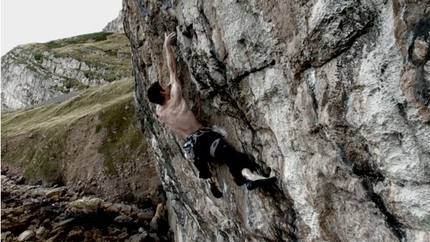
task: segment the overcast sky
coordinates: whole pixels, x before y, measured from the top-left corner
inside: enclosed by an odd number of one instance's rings
[[[122,0],[1,0],[1,56],[20,44],[25,44],[37,42],[41,43],[88,33],[100,32],[108,23],[116,18],[122,8]]]

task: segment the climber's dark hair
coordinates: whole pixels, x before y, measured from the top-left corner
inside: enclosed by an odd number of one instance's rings
[[[161,105],[163,105],[165,98],[162,94],[162,90],[163,92],[164,90],[158,81],[151,85],[147,91],[148,98],[150,102],[155,103]]]

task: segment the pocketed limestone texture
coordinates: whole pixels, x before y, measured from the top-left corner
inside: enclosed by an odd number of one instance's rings
[[[124,30],[130,41],[138,107],[138,123],[156,153],[157,169],[168,197],[169,222],[177,241],[430,241],[430,78],[430,1],[336,1],[332,0],[294,1],[257,0],[247,1],[188,1],[123,0]],[[261,168],[260,173],[274,173],[279,178],[275,187],[265,190],[248,191],[235,185],[225,165],[212,167],[224,194],[223,199],[215,199],[204,181],[198,179],[197,172],[192,163],[184,158],[181,150],[182,142],[155,116],[155,106],[146,99],[146,90],[153,81],[168,82],[168,71],[163,54],[164,33],[177,31],[176,56],[185,99],[204,126],[219,126],[226,134],[225,139],[238,150],[248,154]]]

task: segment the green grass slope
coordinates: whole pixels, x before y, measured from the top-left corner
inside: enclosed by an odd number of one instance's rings
[[[128,158],[146,150],[147,145],[143,136],[136,124],[133,93],[134,89],[133,80],[129,80],[114,82],[98,88],[90,88],[71,98],[60,103],[54,103],[41,107],[27,110],[7,112],[2,112],[1,118],[2,140],[2,166],[14,167],[21,170],[26,177],[32,181],[41,181],[45,184],[52,184],[61,182],[65,165],[84,149],[80,148],[74,153],[70,152],[71,146],[79,146],[75,141],[71,132],[87,125],[90,132],[81,134],[101,141],[97,151],[105,156],[104,163],[106,173],[113,177],[118,176],[115,162],[126,162]],[[123,150],[127,146],[127,152],[117,152]]]

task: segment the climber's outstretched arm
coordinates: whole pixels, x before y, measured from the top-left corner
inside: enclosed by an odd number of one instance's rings
[[[171,47],[176,38],[176,34],[177,33],[173,32],[168,35],[166,33],[165,36],[164,48],[166,52],[167,63],[171,78],[170,79],[170,83],[168,84],[173,84],[172,75],[177,76],[177,72],[176,61],[175,56]]]
[[[171,99],[176,100],[179,102],[182,97],[182,90],[181,86],[177,72],[177,68],[175,56],[172,49],[172,45],[176,38],[176,34],[177,33],[173,32],[168,35],[166,33],[165,36],[164,48],[166,52],[166,56],[168,68],[169,69],[170,79],[169,85],[171,86],[171,90],[170,95]]]

